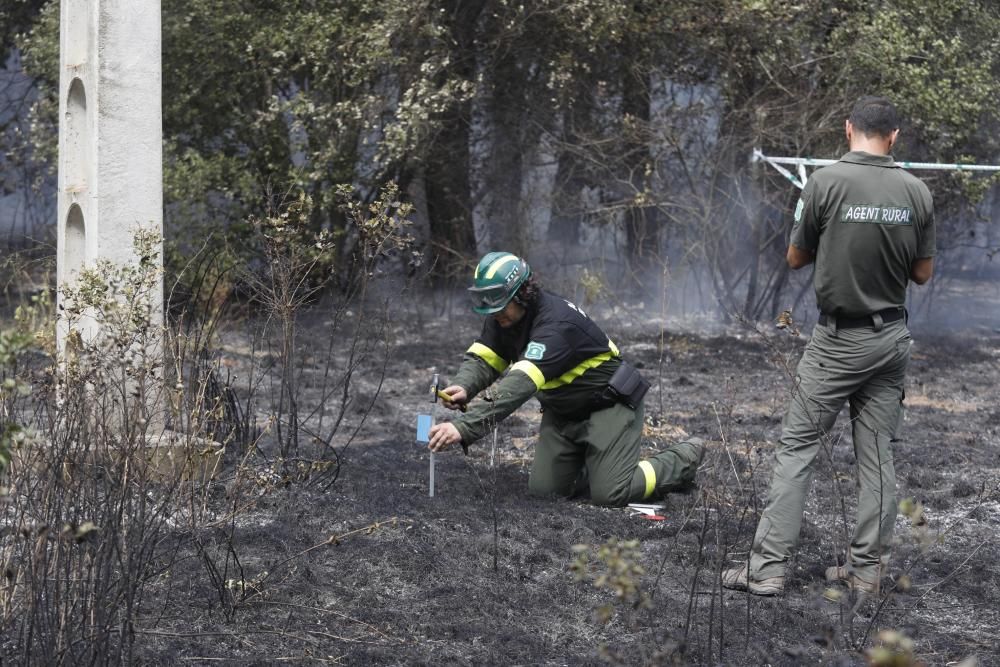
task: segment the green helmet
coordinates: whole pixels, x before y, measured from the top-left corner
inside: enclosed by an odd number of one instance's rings
[[[525,260],[510,253],[502,252],[491,252],[482,257],[475,270],[473,285],[468,289],[473,299],[473,310],[480,314],[486,315],[498,312],[507,305],[531,274],[530,267]]]

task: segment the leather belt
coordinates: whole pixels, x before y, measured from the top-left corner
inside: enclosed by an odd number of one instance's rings
[[[856,318],[839,317],[822,313],[819,316],[818,323],[825,326],[829,324],[838,328],[853,328],[872,327],[876,326],[875,315],[879,316],[882,323],[888,323],[900,320],[905,317],[906,310],[901,308],[889,308],[864,317]]]

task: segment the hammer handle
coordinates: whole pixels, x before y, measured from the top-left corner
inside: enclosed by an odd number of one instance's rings
[[[436,393],[438,397],[445,401],[452,402],[451,397],[440,389],[435,389]],[[464,404],[459,404],[459,409],[463,412],[467,412],[467,405],[463,403]]]

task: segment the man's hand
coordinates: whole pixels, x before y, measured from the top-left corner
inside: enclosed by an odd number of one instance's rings
[[[462,441],[461,435],[457,428],[449,421],[433,425],[429,433],[430,434],[428,448],[434,452],[441,452]]]
[[[442,397],[442,404],[448,409],[452,410],[461,409],[468,401],[468,395],[466,391],[463,387],[456,385],[452,385],[442,390],[442,393],[449,396],[451,400],[447,400]]]

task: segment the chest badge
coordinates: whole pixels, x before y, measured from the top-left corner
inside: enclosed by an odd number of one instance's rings
[[[546,348],[545,344],[534,342],[529,342],[524,355],[527,360],[540,360],[543,358]]]

